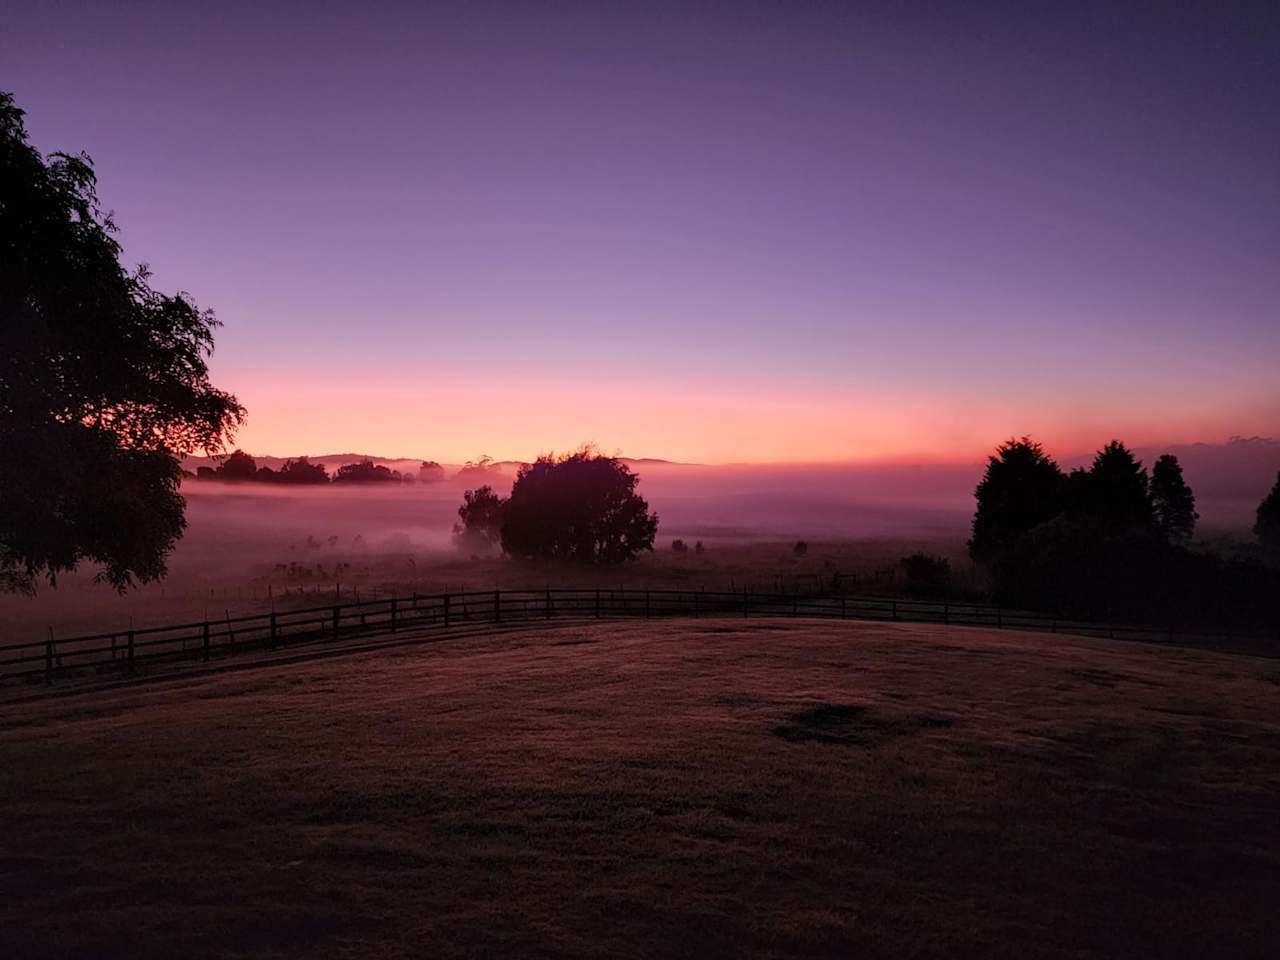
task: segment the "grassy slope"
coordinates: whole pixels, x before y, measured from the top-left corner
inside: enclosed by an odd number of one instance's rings
[[[1280,950],[1280,666],[1251,658],[1048,636],[891,624],[706,620],[571,628],[119,690],[31,706],[0,719],[0,943],[19,956],[451,955],[602,956],[704,955],[1275,956]]]

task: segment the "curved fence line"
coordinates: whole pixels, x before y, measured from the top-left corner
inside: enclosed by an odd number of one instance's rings
[[[0,683],[52,684],[67,679],[111,678],[138,674],[152,667],[210,660],[235,654],[409,631],[426,634],[464,625],[538,623],[560,618],[597,619],[723,616],[758,617],[808,617],[945,624],[1061,633],[1108,638],[1226,645],[1249,652],[1276,654],[1280,641],[1258,635],[1214,634],[1087,622],[981,604],[874,597],[807,596],[741,591],[606,588],[600,589],[548,588],[539,590],[492,590],[403,596],[96,634],[71,638],[0,645]]]

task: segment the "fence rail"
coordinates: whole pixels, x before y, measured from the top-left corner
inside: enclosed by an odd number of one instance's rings
[[[893,598],[667,589],[601,589],[547,588],[538,590],[497,590],[402,596],[65,638],[0,645],[0,683],[53,684],[61,680],[135,675],[158,666],[207,661],[236,654],[408,632],[423,635],[476,624],[527,624],[554,620],[724,616],[749,617],[804,617],[929,623],[1054,632],[1118,639],[1245,645],[1251,652],[1280,653],[1280,640],[1258,635],[1213,634],[1126,625],[1100,624],[980,604]]]

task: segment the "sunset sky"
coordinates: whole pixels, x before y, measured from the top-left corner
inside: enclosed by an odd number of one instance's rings
[[[260,455],[357,451],[455,462],[482,454],[519,459],[593,440],[611,452],[709,462],[975,458],[1008,434],[1034,433],[1058,449],[1090,449],[1114,435],[1142,444],[1280,431],[1280,5],[1182,4],[396,4],[374,3],[212,4],[34,2],[7,7],[0,33],[0,88],[13,91],[39,149],[88,150],[97,164],[103,205],[116,211],[127,262],[149,261],[159,289],[185,289],[223,320],[212,374],[250,409],[239,444]]]

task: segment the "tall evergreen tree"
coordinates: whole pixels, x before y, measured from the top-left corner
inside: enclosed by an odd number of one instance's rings
[[[1096,455],[1088,474],[1085,511],[1111,530],[1115,531],[1152,526],[1154,516],[1147,473],[1142,464],[1124,444],[1114,439]]]
[[[1150,494],[1155,523],[1170,543],[1177,545],[1185,544],[1192,536],[1199,516],[1195,509],[1195,498],[1191,489],[1184,479],[1182,469],[1176,456],[1167,454],[1159,457],[1154,466],[1151,475]]]
[[[1268,563],[1280,567],[1280,474],[1278,474],[1276,482],[1267,497],[1262,501],[1257,509],[1256,522],[1253,529],[1261,545],[1264,558]]]
[[[975,491],[977,506],[973,521],[973,535],[969,543],[970,554],[977,561],[986,562],[1010,546],[1022,535],[1061,512],[1064,477],[1060,469],[1037,441],[1025,436],[1001,444],[988,460],[986,471]]]

